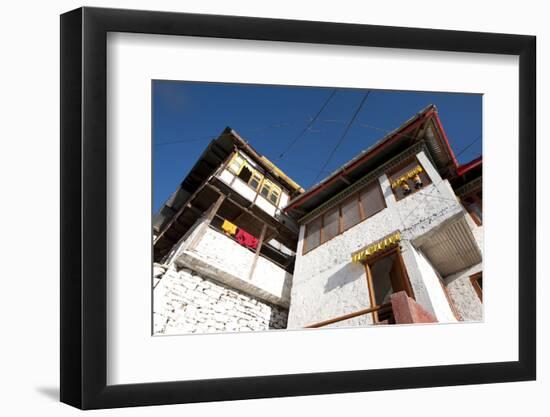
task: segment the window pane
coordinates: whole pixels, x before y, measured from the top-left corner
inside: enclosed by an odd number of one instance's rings
[[[244,161],[244,160],[241,156],[237,155],[233,160],[230,165],[229,168],[232,172],[237,173],[238,173],[240,168]]]
[[[386,207],[384,198],[381,191],[378,181],[376,181],[371,185],[369,186],[361,192],[360,197],[361,203],[364,211],[365,219],[373,215]]]
[[[328,212],[324,215],[323,232],[323,242],[327,241],[335,236],[339,233],[339,211],[338,207]]]
[[[308,251],[320,245],[320,240],[321,216],[308,224],[307,224],[306,228],[305,245],[305,250]]]
[[[361,219],[358,200],[356,195],[346,202],[342,204],[342,225],[344,231],[351,227],[358,223]]]
[[[260,192],[261,195],[267,198],[269,194],[270,189],[268,184],[264,182],[264,184]]]
[[[257,190],[261,182],[261,175],[255,172],[254,172],[249,184],[254,190]]]
[[[274,204],[277,204],[279,196],[279,194],[277,190],[273,190],[269,198]]]

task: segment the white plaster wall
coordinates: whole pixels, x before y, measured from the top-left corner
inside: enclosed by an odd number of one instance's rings
[[[254,259],[254,253],[223,234],[207,227],[195,248],[187,248],[180,252],[176,259],[177,266],[190,268],[227,285],[234,287],[242,291],[272,303],[288,307],[292,275],[277,265],[260,256],[257,261],[253,276],[249,280],[249,275]]]
[[[237,177],[234,181],[231,187],[241,195],[250,201],[254,201],[254,199],[256,196],[256,191],[255,191],[246,183],[239,178]]]
[[[285,208],[289,200],[288,194],[286,192],[282,192],[279,202],[278,207],[280,208]]]
[[[483,262],[444,278],[448,292],[458,312],[463,320],[476,321],[483,321],[483,305],[471,283],[469,277],[483,270]],[[477,226],[473,221],[472,232],[478,244],[480,250],[483,254],[483,226]]]
[[[304,227],[300,227],[300,233],[295,270],[294,271],[288,327],[293,328],[304,326],[370,307],[370,303],[365,271],[363,265],[351,262],[351,253],[363,247],[367,244],[383,237],[395,230],[396,221],[393,217],[393,211],[385,209],[335,238],[302,256]],[[355,319],[356,324],[368,324],[372,322],[370,315]],[[346,326],[350,324],[342,322],[334,325]]]
[[[479,298],[470,280],[471,276],[481,271],[482,271],[482,262],[472,267],[447,277],[444,279],[449,295],[453,302],[462,320],[467,321],[483,321],[483,303]]]
[[[222,169],[217,176],[225,183],[228,185],[230,185],[233,180],[235,176],[235,175],[226,169]]]
[[[456,197],[448,181],[441,178],[438,172],[433,166],[422,150],[416,156],[430,178],[432,183],[415,193],[401,200],[394,205],[400,220],[400,229],[405,239],[415,239],[432,230],[450,218],[460,213],[464,213],[462,206]]]
[[[415,295],[418,303],[431,312],[432,312],[440,323],[448,323],[457,322],[451,307],[446,296],[440,280],[435,269],[421,252],[416,250],[412,245],[408,245],[408,253],[411,255],[407,257],[408,261],[407,267],[411,283],[414,281],[419,291]]]
[[[275,216],[276,208],[276,207],[261,195],[258,195],[255,203],[256,205],[272,216]]]

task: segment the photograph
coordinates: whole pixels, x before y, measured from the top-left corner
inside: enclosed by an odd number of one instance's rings
[[[152,277],[152,335],[157,336],[213,333],[423,324],[448,324],[483,321],[482,94],[327,87],[221,83],[178,80],[153,80],[151,85],[153,174],[152,229],[153,254]]]

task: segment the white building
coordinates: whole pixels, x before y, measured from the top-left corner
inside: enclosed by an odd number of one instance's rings
[[[435,108],[429,106],[379,142],[356,157],[306,192],[229,128],[210,144],[180,186],[154,218],[154,334],[165,334],[360,325],[384,323],[453,322],[464,320],[482,320],[482,256],[483,234],[481,204],[481,158],[460,167],[449,144]],[[237,236],[243,230],[254,245]]]
[[[217,139],[212,141],[182,183],[154,218],[154,289],[153,334],[170,334],[223,331],[267,330],[273,328],[286,328],[298,229],[297,224],[281,210],[290,199],[303,191],[300,187],[244,141],[236,132],[228,128]]]
[[[481,222],[481,159],[460,167],[446,137],[434,106],[429,106],[368,150],[364,151],[320,183],[290,201],[285,211],[299,222],[300,230],[292,288],[288,328],[358,325],[430,321],[445,322],[482,319],[481,282],[483,232]],[[421,318],[402,318],[412,312],[421,312]],[[398,307],[401,301],[407,304],[405,311]],[[396,293],[407,297],[399,299],[391,298]]]

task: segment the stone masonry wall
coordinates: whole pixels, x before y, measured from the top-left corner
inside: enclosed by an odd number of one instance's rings
[[[154,326],[153,331],[155,335],[226,332],[279,329],[286,329],[288,310],[265,302],[206,278],[189,269],[178,269],[173,265],[167,267],[155,263],[154,268],[153,320]]]

